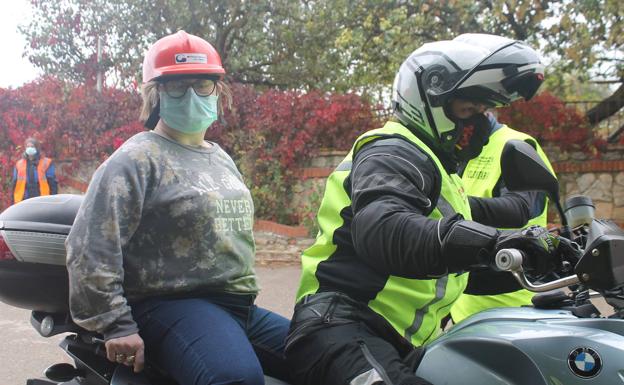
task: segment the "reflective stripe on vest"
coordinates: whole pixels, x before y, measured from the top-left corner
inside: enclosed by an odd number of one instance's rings
[[[333,242],[334,231],[343,225],[344,221],[340,214],[343,209],[351,205],[351,200],[343,186],[345,180],[351,172],[353,155],[366,143],[386,137],[401,137],[414,145],[430,156],[442,176],[440,198],[429,217],[436,220],[459,212],[467,219],[471,219],[469,204],[460,179],[456,174],[448,175],[435,155],[428,147],[406,128],[398,123],[389,122],[382,128],[370,131],[358,138],[350,152],[328,178],[326,188],[317,217],[320,229],[315,244],[302,253],[302,277],[297,296],[297,302],[305,295],[315,293],[320,287],[315,275],[319,263],[328,259],[335,252],[337,247]],[[389,276],[383,288],[367,306],[385,318],[399,333],[403,335],[415,345],[421,345],[436,337],[441,319],[447,315],[451,305],[463,291],[467,282],[467,274],[459,275],[452,274],[438,279],[411,279],[394,276]]]
[[[27,159],[20,159],[16,164],[17,175],[14,193],[14,203],[21,202],[24,198],[26,188],[27,176]],[[51,159],[46,157],[39,159],[37,167],[37,177],[39,184],[40,196],[50,195],[50,188],[46,177],[46,173],[51,164]]]
[[[538,154],[554,175],[552,167],[545,154],[535,139],[528,135],[504,125],[490,136],[488,144],[483,149],[479,156],[468,163],[463,175],[464,186],[468,195],[488,198],[493,196],[494,189],[501,177],[501,171],[500,160],[505,143],[514,139],[531,142],[537,150]],[[526,290],[519,290],[515,292],[488,296],[480,296],[463,294],[452,307],[451,312],[454,322],[458,322],[473,314],[490,308],[501,307],[511,307],[529,305],[534,294]],[[530,220],[526,226],[533,225],[547,226],[547,200],[544,209],[540,215]]]

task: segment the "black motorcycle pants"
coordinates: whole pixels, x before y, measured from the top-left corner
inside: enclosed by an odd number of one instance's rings
[[[370,385],[375,384],[398,385],[431,385],[427,381],[417,377],[414,373],[422,356],[423,348],[416,349],[404,339],[380,316],[363,304],[356,301],[341,293],[325,292],[307,296],[297,304],[291,324],[285,351],[288,366],[297,385]]]

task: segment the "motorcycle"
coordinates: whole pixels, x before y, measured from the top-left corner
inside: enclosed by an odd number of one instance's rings
[[[562,259],[549,276],[556,278],[545,282],[534,281],[525,269],[526,256],[516,249],[502,250],[496,255],[496,269],[512,273],[521,286],[536,293],[532,307],[490,309],[472,316],[456,325],[426,346],[416,373],[434,384],[538,385],[613,384],[624,383],[624,231],[611,222],[593,218],[592,202],[584,196],[567,201],[565,213],[559,201],[558,183],[529,144],[513,140],[504,149],[502,161],[503,177],[509,190],[541,190],[547,193],[558,209],[562,223],[559,233],[578,245],[578,250]],[[130,368],[108,361],[101,336],[80,328],[72,322],[68,307],[68,289],[64,242],[72,224],[82,197],[68,194],[28,199],[9,208],[0,214],[0,301],[10,305],[31,310],[31,324],[43,338],[68,333],[59,346],[73,359],[74,365],[64,363],[52,365],[45,372],[47,379],[29,379],[26,385],[146,385],[175,384],[166,374],[147,362],[145,370],[139,374],[133,373]],[[613,315],[603,316],[589,299],[601,297],[614,309]],[[289,385],[277,379],[266,377],[266,385]],[[568,292],[555,290],[568,287]]]

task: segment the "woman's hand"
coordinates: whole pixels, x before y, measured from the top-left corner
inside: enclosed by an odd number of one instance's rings
[[[108,360],[133,367],[136,374],[144,369],[144,343],[140,335],[136,333],[131,335],[112,339],[105,342],[106,351]]]

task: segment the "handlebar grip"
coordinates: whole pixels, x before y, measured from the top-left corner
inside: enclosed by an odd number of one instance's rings
[[[558,279],[544,284],[540,284],[536,285],[528,281],[522,268],[522,263],[524,259],[524,254],[520,250],[514,249],[500,249],[495,256],[494,267],[499,270],[511,272],[518,282],[523,288],[533,292],[544,292],[565,287],[579,283],[579,279],[576,274]]]
[[[495,269],[502,271],[521,271],[524,258],[523,254],[520,250],[516,249],[502,249],[497,252],[495,259]]]

